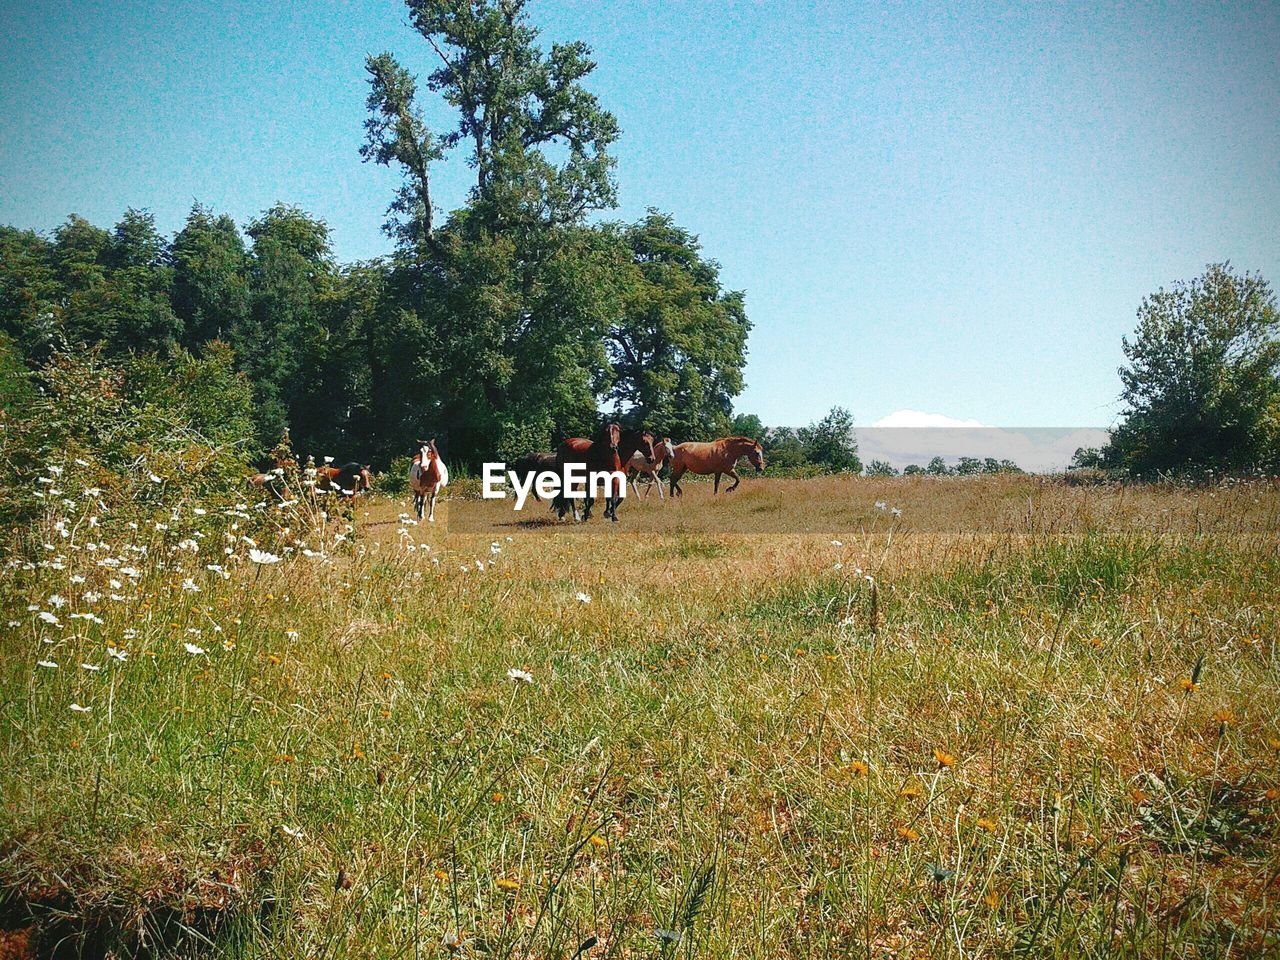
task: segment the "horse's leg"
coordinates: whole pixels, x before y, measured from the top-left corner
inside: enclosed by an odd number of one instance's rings
[[[716,472],[714,476],[713,495],[718,493],[718,489],[722,473]]]
[[[731,492],[739,485],[740,477],[737,473],[735,468],[731,468],[726,474],[734,479],[733,484],[727,488],[726,493]]]
[[[638,472],[633,474],[631,480],[631,484],[637,498],[641,497],[638,483],[640,473]]]
[[[594,502],[594,498],[588,495],[585,499],[585,508],[580,521],[584,523],[589,520],[592,507]],[[576,517],[576,511],[575,513],[575,519]]]
[[[430,502],[428,518],[428,522],[434,522],[434,509],[437,496],[438,488],[432,488],[430,495]]]
[[[676,496],[682,496],[682,492],[679,487],[679,480],[684,473],[684,469],[679,469],[673,466],[670,478],[670,492],[673,498]]]
[[[414,507],[416,515],[420,521],[423,517],[423,497],[420,492],[414,491]]]
[[[652,475],[653,481],[653,485],[657,487],[660,499],[660,500],[664,500],[663,486],[656,470]]]

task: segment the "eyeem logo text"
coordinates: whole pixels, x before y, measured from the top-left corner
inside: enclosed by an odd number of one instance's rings
[[[625,473],[620,471],[589,471],[584,463],[568,463],[563,466],[563,475],[559,470],[523,471],[507,470],[505,462],[486,462],[482,469],[482,498],[487,499],[505,499],[511,491],[515,497],[514,510],[522,510],[531,492],[543,500],[551,500],[558,496],[577,500],[588,499],[606,499],[626,496],[627,486]]]

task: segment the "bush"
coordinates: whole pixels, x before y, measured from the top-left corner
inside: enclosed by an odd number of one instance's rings
[[[107,528],[162,521],[181,515],[183,504],[200,502],[201,518],[245,500],[252,406],[249,383],[234,371],[230,349],[215,345],[198,358],[182,352],[167,361],[148,355],[107,362],[97,352],[55,354],[43,368],[31,373],[0,363],[4,397],[26,393],[23,405],[7,404],[0,439],[0,524],[15,532],[19,545],[46,541],[50,524],[85,505],[94,505],[92,526]]]
[[[393,496],[405,494],[408,490],[408,471],[413,458],[409,456],[401,456],[393,459],[386,470],[377,475],[375,486],[377,492]]]

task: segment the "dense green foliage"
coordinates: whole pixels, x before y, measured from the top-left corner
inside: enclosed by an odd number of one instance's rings
[[[761,439],[770,471],[792,476],[805,476],[836,473],[858,473],[862,469],[852,415],[847,409],[835,406],[820,420],[802,428],[779,427],[767,428],[756,415],[740,414],[734,418],[731,425],[733,433]]]
[[[1132,340],[1124,339],[1124,352],[1129,364],[1120,369],[1126,413],[1104,450],[1078,450],[1076,466],[1116,468],[1132,475],[1181,474],[1206,470],[1234,473],[1280,469],[1280,314],[1270,285],[1257,274],[1236,275],[1228,264],[1210,265],[1203,276],[1146,297],[1138,310],[1138,327]]]
[[[457,127],[432,132],[418,110],[419,82],[388,53],[371,57],[363,158],[404,174],[385,223],[396,250],[384,260],[343,266],[335,261],[324,221],[279,203],[240,230],[232,219],[197,205],[172,240],[160,235],[150,214],[131,209],[111,232],[73,216],[50,236],[0,227],[0,328],[12,337],[26,366],[36,370],[57,352],[94,347],[106,358],[228,349],[253,391],[253,435],[260,453],[289,428],[300,450],[386,464],[424,434],[435,436],[459,466],[545,448],[562,438],[591,432],[602,411],[683,440],[724,434],[742,381],[748,324],[742,294],[721,289],[718,264],[703,257],[696,237],[656,210],[634,225],[589,220],[616,203],[611,150],[619,135],[617,121],[582,84],[596,66],[581,42],[541,46],[521,0],[409,0],[410,19],[440,62],[422,86],[456,111]],[[442,212],[431,192],[432,164],[453,150],[463,150],[476,178],[463,208]]]
[[[252,391],[246,378],[235,371],[230,348],[215,342],[197,358],[179,349],[166,359],[145,353],[108,360],[99,353],[57,353],[35,374],[22,369],[14,345],[0,339],[0,358],[6,399],[0,431],[0,527],[22,532],[38,548],[41,537],[51,537],[46,521],[69,504],[97,505],[91,522],[79,534],[90,539],[121,525],[176,521],[178,505],[190,500],[205,502],[207,516],[213,508],[231,508],[246,495],[244,438],[252,433]],[[248,514],[239,517],[245,530],[256,525]],[[69,535],[56,529],[54,539]]]

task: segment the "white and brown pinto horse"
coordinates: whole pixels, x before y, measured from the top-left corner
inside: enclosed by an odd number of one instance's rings
[[[713,493],[717,493],[721,476],[726,475],[733,478],[734,482],[725,492],[730,492],[740,484],[740,478],[736,471],[737,462],[745,457],[759,475],[765,468],[762,445],[750,437],[737,436],[724,438],[709,442],[685,442],[674,447],[670,478],[671,492],[673,496],[683,495],[678,482],[685,472],[690,472],[701,475],[715,474]]]
[[[426,441],[419,441],[419,449],[410,466],[408,474],[409,484],[414,496],[414,506],[418,519],[423,518],[424,506],[429,500],[428,522],[434,522],[434,509],[438,493],[448,484],[448,470],[437,450],[434,439]]]
[[[664,499],[663,488],[658,476],[661,470],[674,456],[674,447],[671,439],[667,437],[653,445],[653,457],[646,458],[641,450],[637,450],[632,456],[628,466],[633,488],[637,496],[640,496],[638,481],[641,474],[648,477],[644,496],[647,496],[651,489],[655,484],[659,492],[660,499]]]

